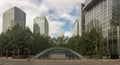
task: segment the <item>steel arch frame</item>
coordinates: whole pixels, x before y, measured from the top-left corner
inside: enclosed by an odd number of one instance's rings
[[[83,56],[76,52],[70,49],[62,47],[51,47],[53,48],[49,48],[37,54],[33,59],[36,59],[43,54],[49,51],[57,49],[61,49],[69,51],[78,56],[79,58],[84,59],[85,59]]]

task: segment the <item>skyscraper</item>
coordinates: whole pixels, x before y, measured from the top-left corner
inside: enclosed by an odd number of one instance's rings
[[[85,32],[85,22],[84,11],[82,11],[82,9],[84,5],[84,4],[81,3],[79,7],[79,18],[75,20],[74,24],[73,25],[73,36],[77,35],[82,36]]]
[[[73,36],[79,35],[79,20],[77,18],[74,23],[72,29],[73,27]]]
[[[78,17],[79,23],[79,35],[82,36],[85,32],[85,18],[84,15],[85,17],[85,12],[82,10],[84,6],[84,4],[82,2],[79,7],[79,19]]]
[[[46,17],[41,17],[37,16],[34,20],[34,33],[41,33],[39,34],[48,36],[49,34],[49,25],[47,20]]]
[[[19,25],[25,27],[26,19],[26,13],[19,9],[20,8],[14,7],[9,9],[3,13],[3,32],[5,32],[9,29],[10,29],[15,25],[18,23]]]
[[[86,1],[85,5],[83,9],[85,13],[85,30],[86,32],[91,30],[93,28],[101,28],[102,30],[102,35],[107,38],[108,43],[107,44],[108,50],[107,50],[110,55],[111,55],[111,59],[112,57],[117,58],[120,56],[120,27],[119,29],[120,25],[120,0],[86,0]]]

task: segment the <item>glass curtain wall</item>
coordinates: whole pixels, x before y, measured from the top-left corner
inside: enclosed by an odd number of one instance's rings
[[[120,0],[97,0],[97,2],[92,3],[92,6],[91,4],[87,6],[90,6],[88,7],[84,10],[85,12],[85,31],[88,32],[93,28],[100,28],[102,29],[102,35],[107,38],[108,42],[108,50],[107,50],[110,55],[114,55],[119,56],[120,52],[120,46],[119,42],[120,38],[120,33],[119,35],[120,27],[119,29],[120,25]],[[100,29],[96,29],[98,30]]]

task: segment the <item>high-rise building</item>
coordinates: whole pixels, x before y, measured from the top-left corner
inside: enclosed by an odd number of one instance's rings
[[[49,24],[46,18],[47,17],[41,17],[37,16],[34,20],[34,33],[40,33],[42,35],[48,36],[49,34]]]
[[[112,57],[116,57],[116,58],[120,56],[120,27],[119,29],[120,25],[120,0],[86,0],[86,1],[85,5],[83,9],[85,13],[85,30],[86,32],[91,30],[93,28],[101,28],[102,30],[102,35],[107,38],[108,43],[107,44],[108,52],[111,56],[112,59]]]
[[[84,5],[82,2],[79,7],[79,19],[78,17],[79,21],[79,35],[82,36],[85,32],[85,12],[81,9],[83,9]]]
[[[3,13],[3,32],[5,32],[9,29],[10,29],[15,25],[18,23],[19,25],[25,27],[26,19],[26,13],[24,12],[20,9],[16,7],[14,7],[9,9]]]
[[[82,9],[84,5],[85,4],[80,4],[79,9],[79,18],[77,19],[76,20],[73,25],[73,36],[77,35],[82,36],[85,32],[85,22],[84,11],[82,11]]]
[[[72,32],[73,30],[73,36],[79,35],[79,20],[77,18],[74,23],[72,28],[73,28]]]

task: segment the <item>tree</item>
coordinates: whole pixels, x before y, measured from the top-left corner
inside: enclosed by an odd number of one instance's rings
[[[51,42],[51,41],[50,37],[43,35],[42,35],[39,33],[34,33],[33,36],[33,45],[34,43],[33,48],[33,53],[35,54],[39,53],[44,50],[51,47],[52,46],[50,42]]]
[[[32,33],[29,28],[25,27],[25,28],[20,26],[19,24],[16,24],[13,28],[9,30],[5,33],[1,34],[1,42],[3,45],[3,50],[4,48],[3,55],[7,50],[8,52],[8,56],[9,54],[16,55],[21,55],[19,54],[26,55],[28,53],[28,49],[29,51],[32,47]]]
[[[60,36],[58,37],[57,37],[56,41],[58,46],[64,46],[66,43],[67,38],[64,37],[66,36]]]
[[[1,33],[0,38],[0,52],[1,56],[4,56],[5,55],[6,47],[7,42],[8,44],[8,39],[6,35],[3,33]]]
[[[77,52],[78,52],[78,46],[79,48],[78,44],[82,43],[80,41],[80,36],[78,35],[70,38],[69,38],[67,43],[66,46],[71,49]]]
[[[92,29],[91,30],[91,31],[86,33],[80,37],[81,36],[77,36],[79,35],[69,38],[67,45],[66,43],[66,47],[67,47],[83,55],[89,55],[87,56],[95,55],[99,55],[103,56],[104,54],[104,56],[108,53],[106,52],[107,48],[106,46],[107,46],[106,40],[102,35],[101,29],[97,30],[94,28]]]

